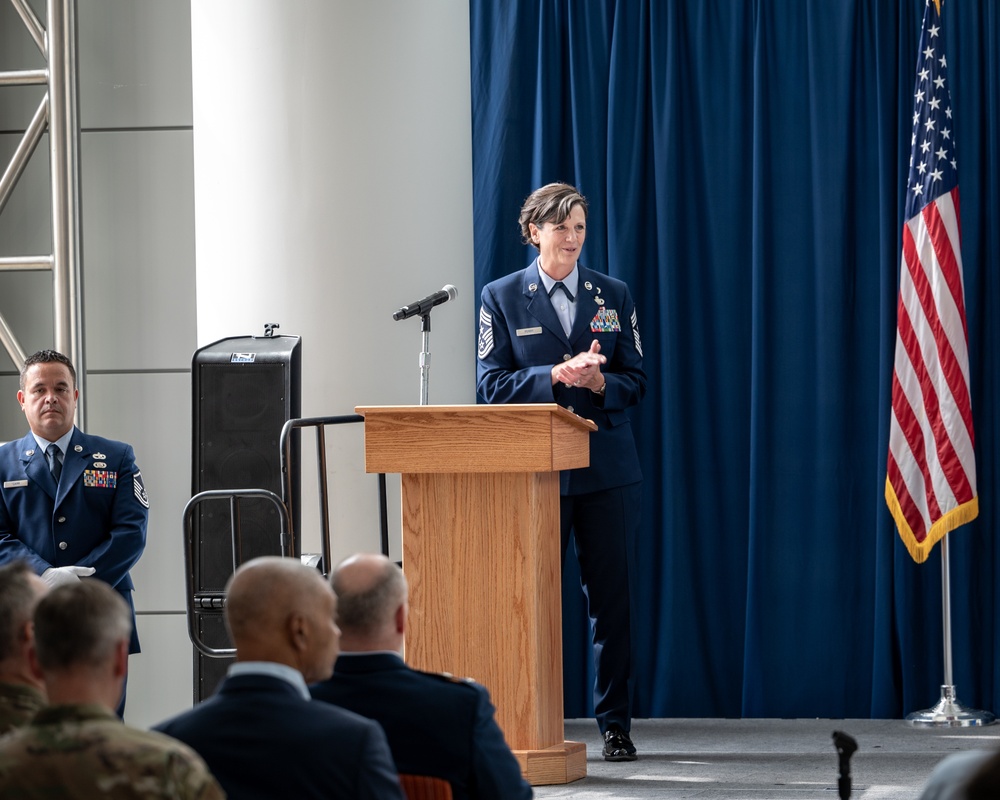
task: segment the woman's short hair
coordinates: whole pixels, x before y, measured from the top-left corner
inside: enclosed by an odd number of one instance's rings
[[[588,203],[575,187],[564,183],[550,183],[534,191],[527,197],[522,206],[519,219],[522,239],[525,244],[531,244],[537,248],[537,244],[532,241],[529,225],[534,224],[539,227],[545,223],[560,223],[568,217],[574,206],[578,205],[582,207],[585,217],[588,211]]]

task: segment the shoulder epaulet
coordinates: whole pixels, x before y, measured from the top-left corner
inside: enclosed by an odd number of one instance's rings
[[[424,672],[424,674],[434,677],[456,684],[474,685],[476,682],[471,677],[459,677],[447,672]]]

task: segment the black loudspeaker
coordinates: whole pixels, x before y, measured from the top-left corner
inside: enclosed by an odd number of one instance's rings
[[[193,442],[192,495],[211,490],[266,489],[283,498],[280,435],[286,420],[301,417],[301,357],[300,336],[276,336],[234,337],[220,340],[195,351],[192,366],[193,398]],[[221,598],[235,565],[262,555],[280,555],[280,514],[275,505],[266,499],[240,499],[238,506],[240,538],[234,554],[230,501],[213,499],[200,502],[193,515],[193,574],[199,630],[206,644],[218,648],[231,647],[222,619]],[[231,659],[210,659],[195,651],[195,703],[213,694]],[[299,431],[294,431],[290,438],[289,474],[293,515],[299,507]],[[290,523],[297,534],[298,522],[294,515]],[[296,556],[301,552],[296,536]]]

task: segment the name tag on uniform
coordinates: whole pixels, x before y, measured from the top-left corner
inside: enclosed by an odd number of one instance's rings
[[[4,481],[3,488],[13,488],[24,487],[28,486],[28,480],[13,480],[11,481]]]
[[[534,335],[541,334],[543,329],[539,326],[540,327],[536,327],[516,329],[516,334],[518,337]]]

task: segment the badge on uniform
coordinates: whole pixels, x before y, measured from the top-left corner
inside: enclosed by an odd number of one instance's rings
[[[590,327],[591,332],[621,332],[621,327],[616,310],[601,306],[591,322]]]
[[[145,508],[149,509],[149,500],[141,476],[141,471],[137,470],[134,474],[133,479],[133,490],[135,495],[138,500]]]
[[[492,316],[483,305],[480,312],[479,319],[480,324],[479,328],[478,343],[478,358],[482,359],[489,355],[494,346],[494,341],[492,327]]]
[[[640,336],[638,328],[636,309],[633,309],[630,320],[633,331],[635,348],[641,358],[643,355]]]
[[[85,469],[83,475],[83,486],[89,488],[108,488],[112,489],[116,488],[117,482],[117,473],[103,469]]]

